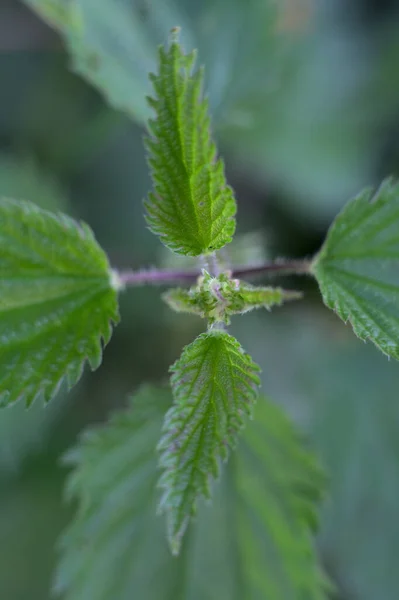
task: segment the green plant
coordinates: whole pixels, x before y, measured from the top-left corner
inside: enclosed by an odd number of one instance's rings
[[[231,241],[235,228],[236,203],[210,135],[207,103],[202,94],[202,72],[194,69],[195,54],[183,54],[175,30],[168,48],[159,50],[159,72],[151,77],[155,96],[148,101],[156,116],[149,123],[146,145],[155,188],[146,203],[147,223],[172,252],[197,257],[202,268],[187,271],[159,270],[132,272],[112,269],[89,228],[63,215],[54,216],[30,203],[4,199],[0,205],[1,341],[0,392],[3,405],[23,399],[29,406],[39,395],[50,400],[65,377],[71,386],[79,380],[86,359],[93,370],[101,364],[102,345],[110,341],[112,325],[118,322],[118,295],[127,287],[144,284],[186,283],[192,286],[168,290],[163,297],[172,309],[199,315],[208,321],[208,329],[186,348],[171,369],[172,407],[168,391],[143,386],[131,400],[127,410],[116,415],[105,428],[89,431],[67,460],[74,465],[68,491],[79,500],[78,514],[63,540],[63,557],[57,574],[57,586],[69,598],[127,598],[135,577],[150,581],[152,572],[162,570],[165,597],[185,597],[183,589],[176,590],[169,572],[185,568],[184,554],[175,562],[167,555],[158,531],[151,531],[154,565],[144,565],[140,558],[142,544],[148,543],[147,516],[153,511],[158,477],[154,449],[158,443],[162,496],[158,507],[166,515],[169,544],[174,555],[180,552],[183,535],[203,496],[209,499],[213,485],[259,396],[259,368],[226,329],[233,315],[301,298],[298,291],[249,285],[245,279],[258,274],[307,274],[317,278],[325,303],[351,324],[359,338],[372,340],[385,354],[399,359],[399,326],[398,237],[399,187],[387,179],[375,194],[369,189],[350,202],[334,222],[319,254],[311,261],[282,261],[255,266],[232,266],[218,251]],[[280,409],[262,397],[254,417],[215,488],[214,513],[200,506],[196,524],[196,544],[201,547],[214,543],[225,560],[218,572],[218,584],[229,598],[325,598],[329,586],[317,563],[312,540],[318,505],[324,486],[323,473]],[[234,497],[233,514],[223,515],[223,497]],[[230,594],[226,589],[236,562],[241,565]],[[215,519],[226,522],[221,534],[213,534],[210,524]],[[188,584],[201,596],[199,582],[186,572]],[[166,410],[160,442],[161,418]]]

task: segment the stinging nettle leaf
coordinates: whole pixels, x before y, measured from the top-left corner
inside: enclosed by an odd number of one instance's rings
[[[146,203],[147,221],[152,231],[157,234],[165,245],[177,253],[192,256],[211,253],[230,242],[235,230],[236,205],[232,190],[225,181],[223,161],[216,157],[216,148],[211,138],[207,101],[202,96],[203,70],[194,71],[195,52],[184,55],[178,42],[175,30],[168,49],[159,48],[159,73],[151,76],[155,95],[148,100],[156,115],[155,119],[149,121],[149,136],[145,140],[155,189]]]
[[[163,597],[156,595],[152,596],[150,590],[156,586],[158,576],[164,587],[174,570],[174,565],[169,562],[170,555],[165,540],[161,519],[155,517],[156,505],[155,492],[158,475],[156,465],[157,460],[155,448],[161,431],[162,417],[171,400],[169,392],[144,385],[130,400],[126,410],[118,411],[105,426],[93,427],[84,433],[78,446],[66,455],[66,463],[75,467],[69,478],[66,496],[79,499],[79,507],[76,517],[61,540],[62,558],[56,574],[55,589],[66,600],[85,600],[92,598],[98,600],[127,600],[133,597],[141,580],[146,580],[145,597]],[[148,561],[149,554],[154,556]]]
[[[312,534],[318,527],[317,508],[323,496],[325,485],[325,476],[315,457],[305,448],[300,436],[281,408],[262,397],[257,404],[255,418],[245,433],[243,441],[232,458],[231,490],[234,500],[234,507],[227,527],[233,528],[233,538],[237,539],[237,551],[246,567],[244,571],[248,580],[248,589],[242,597],[254,599],[269,598],[276,600],[326,600],[331,587],[318,564]]]
[[[150,112],[144,97],[148,91],[148,81],[147,74],[155,62],[155,48],[160,41],[147,32],[140,17],[140,7],[132,5],[131,0],[123,0],[119,3],[112,0],[102,0],[101,4],[94,0],[23,0],[26,4],[51,26],[57,29],[63,40],[70,57],[70,66],[73,71],[93,85],[103,94],[108,104],[126,113],[129,117],[143,123],[148,117]]]
[[[155,516],[157,470],[155,446],[160,434],[163,414],[170,405],[170,392],[146,386],[135,394],[126,410],[120,411],[106,425],[89,429],[74,450],[69,453],[68,461],[73,467],[68,486],[69,495],[78,500],[78,511],[62,540],[62,554],[56,577],[56,589],[65,600],[130,600],[134,598],[169,600],[183,599],[198,600],[256,600],[266,598],[277,600],[325,600],[327,596],[325,583],[319,567],[313,541],[313,529],[317,522],[317,511],[326,480],[316,460],[307,450],[292,424],[279,407],[262,397],[257,404],[254,418],[245,429],[238,448],[225,468],[216,489],[211,506],[200,505],[197,517],[179,557],[172,557],[166,544],[162,519]]]
[[[160,464],[164,471],[159,484],[163,491],[159,510],[166,513],[168,536],[172,552],[178,555],[182,538],[190,519],[196,512],[197,497],[201,496],[210,497],[211,481],[219,475],[221,461],[227,460],[229,447],[234,447],[245,416],[250,416],[252,407],[257,397],[260,380],[258,374],[259,368],[243,350],[237,340],[222,330],[212,330],[201,335],[192,343],[184,349],[182,355],[171,368],[172,373],[171,382],[175,402],[165,417],[164,434],[157,448],[161,451]]]
[[[387,355],[399,359],[399,184],[388,178],[384,182],[374,195],[371,189],[366,190],[348,204],[338,216],[330,229],[325,243],[313,264],[312,270],[319,283],[325,304],[336,312],[345,321],[350,321],[357,336],[364,340],[369,339]]]
[[[101,363],[103,345],[110,340],[113,324],[119,321],[117,295],[106,255],[98,245],[90,228],[62,214],[55,215],[28,202],[0,199],[0,403],[6,405],[23,397],[29,406],[40,393],[47,402],[54,396],[65,376],[70,387],[80,379],[86,358],[93,370]]]

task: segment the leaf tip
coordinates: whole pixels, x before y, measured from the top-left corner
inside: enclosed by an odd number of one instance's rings
[[[170,522],[168,528],[167,539],[172,556],[177,557],[179,556],[181,550],[183,539],[184,534],[188,526],[189,521],[189,517],[184,518],[179,524],[179,527],[174,520],[174,516],[172,514],[168,514],[166,519],[170,518]]]

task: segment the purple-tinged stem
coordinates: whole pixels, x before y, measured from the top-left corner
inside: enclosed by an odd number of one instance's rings
[[[156,285],[166,285],[172,283],[194,283],[201,273],[197,270],[187,270],[183,271],[175,270],[151,269],[142,269],[138,271],[129,270],[117,272],[118,279],[123,286]]]
[[[279,261],[267,263],[261,265],[237,267],[233,267],[232,276],[239,279],[256,276],[264,274],[271,275],[291,275],[293,274],[298,275],[311,274],[311,261],[303,260],[288,260],[286,261]]]
[[[142,285],[163,285],[183,283],[189,284],[194,283],[201,274],[200,270],[173,270],[144,269],[137,271],[129,270],[119,272],[115,271],[115,276],[121,288]],[[261,265],[252,266],[232,267],[231,276],[240,279],[263,275],[261,274],[270,275],[310,274],[310,269],[311,263],[308,261],[282,261],[278,262],[272,262]]]

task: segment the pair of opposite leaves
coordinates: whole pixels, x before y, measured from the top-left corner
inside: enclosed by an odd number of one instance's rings
[[[71,386],[79,379],[85,359],[94,369],[101,363],[101,339],[107,344],[111,334],[111,323],[118,323],[117,293],[120,286],[117,274],[110,269],[107,258],[95,241],[91,229],[67,217],[51,215],[28,203],[2,200],[0,214],[0,310],[1,363],[0,368],[0,397],[3,404],[10,403],[23,396],[29,405],[40,391],[47,400],[52,397],[64,375]],[[156,98],[149,100],[157,116],[149,125],[150,135],[147,142],[155,189],[146,205],[150,226],[171,250],[191,255],[207,254],[231,241],[235,226],[235,199],[224,179],[222,160],[216,160],[215,147],[210,137],[207,104],[201,97],[201,72],[192,73],[195,54],[183,55],[175,35],[168,50],[159,50],[159,74],[152,77]],[[368,189],[346,207],[333,224],[323,248],[310,267],[318,281],[326,304],[337,311],[345,321],[350,320],[356,333],[363,339],[371,338],[385,354],[398,358],[399,321],[398,306],[398,239],[399,187],[392,181],[386,180],[373,200]]]
[[[0,248],[2,259],[0,267],[0,392],[3,405],[23,397],[29,405],[40,392],[50,400],[64,376],[72,386],[81,375],[85,359],[95,369],[101,362],[102,344],[109,341],[113,324],[119,321],[117,295],[122,285],[117,273],[110,269],[107,258],[88,227],[63,215],[55,216],[25,202],[3,200],[0,204]],[[155,188],[146,205],[150,227],[172,251],[190,255],[203,255],[219,249],[231,240],[235,227],[235,199],[225,181],[222,161],[216,158],[216,151],[209,132],[209,120],[206,102],[201,97],[201,72],[192,73],[194,54],[184,56],[175,38],[167,51],[160,49],[158,75],[152,77],[156,97],[149,100],[157,119],[150,121],[147,145]],[[173,367],[172,386],[175,401],[165,420],[165,433],[160,443],[164,494],[161,505],[167,512],[172,550],[178,551],[181,537],[199,494],[208,494],[210,477],[217,475],[220,459],[227,457],[227,448],[235,444],[237,434],[257,395],[259,382],[256,366],[234,338],[219,330],[210,330],[188,346]],[[397,184],[387,180],[372,201],[369,189],[351,202],[336,219],[321,252],[312,263],[311,271],[318,280],[325,302],[345,320],[350,320],[356,333],[363,339],[371,338],[387,355],[399,358],[399,237],[398,233],[399,193]]]

